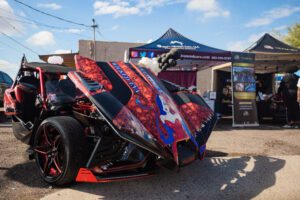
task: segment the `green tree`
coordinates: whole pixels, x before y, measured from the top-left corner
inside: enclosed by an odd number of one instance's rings
[[[288,29],[288,33],[285,40],[286,40],[286,42],[290,44],[290,45],[295,47],[300,48],[300,23],[296,23],[296,24],[289,28]]]

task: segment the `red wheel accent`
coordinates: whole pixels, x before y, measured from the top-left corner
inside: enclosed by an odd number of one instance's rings
[[[34,136],[34,142],[33,147],[35,160],[42,179],[49,184],[60,186],[71,183],[75,180],[78,170],[87,162],[86,158],[88,157],[87,147],[88,143],[87,139],[84,135],[84,130],[80,123],[74,118],[67,116],[56,116],[54,117],[50,117],[46,119],[41,123]]]
[[[63,144],[61,135],[58,130],[57,130],[52,126],[48,124],[44,124],[42,128],[42,133],[40,133],[38,139],[38,143],[34,149],[36,156],[37,162],[41,171],[44,176],[51,178],[56,178],[60,176],[63,172],[63,160],[65,156],[65,150]]]

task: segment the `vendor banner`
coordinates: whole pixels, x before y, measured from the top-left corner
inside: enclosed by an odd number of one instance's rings
[[[232,94],[233,102],[233,126],[237,127],[238,126],[246,127],[247,126],[259,126],[258,122],[256,100],[256,82],[255,78],[254,65],[255,55],[250,53],[232,53],[232,84],[233,96]]]

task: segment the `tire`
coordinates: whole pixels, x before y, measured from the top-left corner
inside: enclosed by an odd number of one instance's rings
[[[71,117],[65,116],[59,116],[57,117],[52,117],[47,119],[42,122],[37,131],[34,138],[34,147],[33,145],[35,161],[41,176],[44,181],[52,185],[61,186],[74,182],[80,167],[85,165],[87,158],[86,150],[87,148],[87,139],[84,135],[83,128],[78,121]]]

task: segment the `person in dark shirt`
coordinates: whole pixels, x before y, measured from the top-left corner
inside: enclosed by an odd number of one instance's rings
[[[256,97],[257,109],[258,119],[261,124],[262,122],[264,111],[263,94],[265,94],[265,92],[262,81],[259,80],[256,85]]]
[[[287,108],[287,118],[288,124],[283,127],[285,127],[289,128],[290,127],[297,127],[300,120],[300,112],[299,105],[297,101],[297,87],[298,77],[294,74],[297,70],[297,67],[291,67],[287,69],[286,74],[283,78],[280,84],[280,91],[284,102]]]

